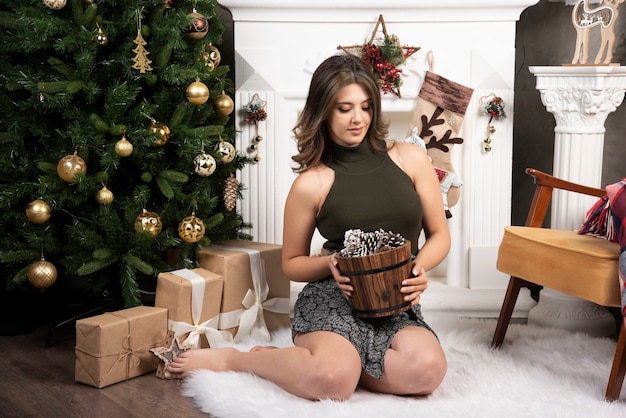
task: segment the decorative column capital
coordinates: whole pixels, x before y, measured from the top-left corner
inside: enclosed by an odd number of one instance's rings
[[[626,90],[626,67],[620,66],[563,66],[561,67],[529,67],[530,71],[536,76],[536,88],[540,91],[541,99],[547,110],[555,116],[556,123],[555,132],[590,134],[603,134],[605,130],[604,124],[609,113],[614,112],[623,101]]]

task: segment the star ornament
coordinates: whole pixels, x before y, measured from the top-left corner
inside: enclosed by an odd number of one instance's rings
[[[402,69],[397,67],[404,64],[408,58],[420,49],[420,47],[402,45],[396,35],[388,35],[383,16],[380,15],[371,36],[368,42],[360,45],[344,46],[338,46],[338,49],[351,54],[356,55],[371,66],[383,93],[393,93],[401,99],[400,86],[404,83],[401,77]],[[382,39],[376,36],[380,27],[383,35]]]
[[[182,353],[192,348],[191,345],[181,344],[178,338],[173,331],[169,330],[167,334],[165,342],[163,347],[150,348],[150,350],[155,356],[159,358],[160,362],[156,373],[158,378],[165,379],[165,371],[169,365],[171,363]]]

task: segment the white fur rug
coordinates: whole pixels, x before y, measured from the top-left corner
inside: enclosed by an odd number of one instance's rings
[[[430,396],[413,398],[376,394],[359,389],[347,402],[337,402],[326,400],[314,402],[301,399],[287,393],[268,381],[246,373],[198,371],[183,382],[183,394],[193,399],[198,408],[214,417],[223,418],[312,418],[461,417],[578,417],[583,418],[596,417],[609,418],[626,417],[626,388],[618,402],[606,403],[603,399],[616,344],[608,339],[593,338],[585,335],[515,324],[510,325],[504,345],[498,350],[491,349],[490,344],[496,321],[472,319],[440,319],[429,321],[437,332],[446,351],[449,365],[447,374],[441,386]],[[282,346],[291,345],[290,332],[286,329],[274,333],[272,344]],[[245,350],[259,342],[249,341],[236,347]]]

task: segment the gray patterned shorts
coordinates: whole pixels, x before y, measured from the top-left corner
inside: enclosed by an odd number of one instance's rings
[[[361,319],[354,316],[350,301],[345,298],[332,276],[321,281],[308,283],[300,293],[294,307],[294,319],[292,329],[293,338],[299,333],[306,333],[314,331],[329,331],[341,335],[350,341],[357,350],[360,356],[362,366],[366,373],[378,379],[382,378],[385,352],[390,348],[393,337],[400,330],[408,326],[419,326],[434,332],[423,319],[419,304],[404,312],[389,317],[369,319]]]

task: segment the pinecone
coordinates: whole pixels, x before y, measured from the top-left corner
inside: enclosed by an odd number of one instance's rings
[[[405,238],[400,235],[381,229],[371,232],[365,232],[359,229],[350,229],[344,233],[344,248],[340,251],[340,255],[344,257],[356,257],[365,256],[384,251],[388,251],[401,246],[406,242]]]
[[[239,184],[236,178],[232,175],[225,179],[224,196],[224,200],[227,211],[231,211],[235,208],[238,195]]]

